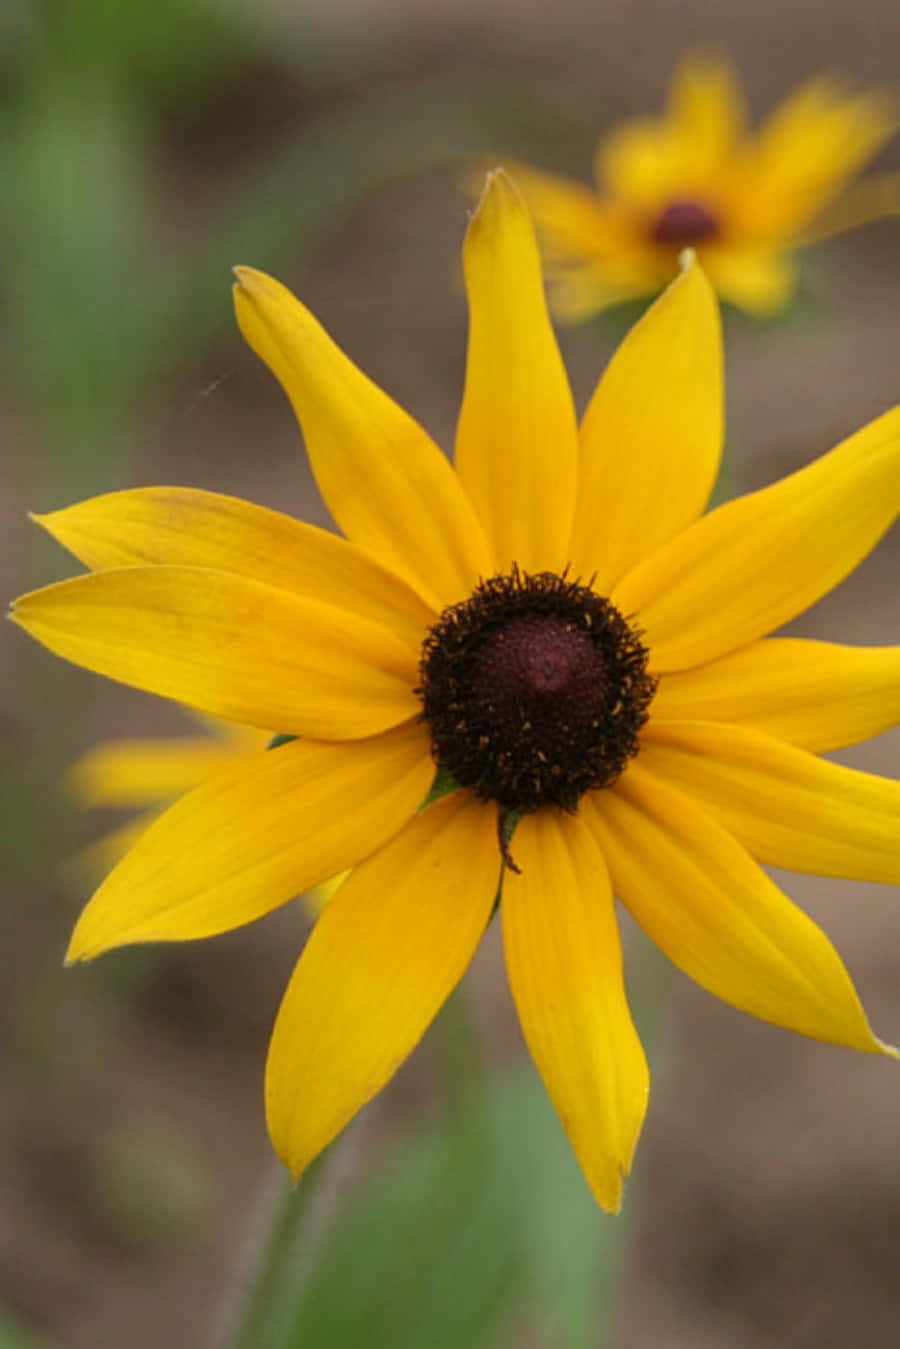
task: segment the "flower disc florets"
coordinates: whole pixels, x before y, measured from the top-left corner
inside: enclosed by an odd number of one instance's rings
[[[716,215],[706,203],[696,200],[685,199],[672,201],[660,214],[652,226],[651,232],[653,243],[681,248],[713,239],[720,233],[720,223]]]
[[[610,602],[587,587],[550,572],[528,575],[515,570],[483,581],[469,599],[445,610],[423,643],[420,692],[431,733],[435,760],[462,786],[473,788],[479,797],[496,800],[504,812],[528,812],[552,804],[573,811],[584,792],[613,782],[635,751],[656,683],[646,670],[648,653],[635,631]]]

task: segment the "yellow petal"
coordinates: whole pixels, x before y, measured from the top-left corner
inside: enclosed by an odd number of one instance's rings
[[[468,596],[480,577],[491,572],[488,549],[472,508],[446,459],[424,430],[345,356],[304,306],[275,280],[250,268],[238,268],[235,301],[238,322],[245,339],[284,387],[301,425],[312,469],[334,519],[352,541],[401,578],[432,607],[439,610]]]
[[[648,217],[653,216],[671,200],[682,198],[697,185],[684,180],[684,142],[675,134],[671,125],[661,120],[640,118],[626,121],[613,129],[599,142],[595,156],[595,175],[601,192]]]
[[[766,249],[748,246],[723,245],[719,248],[704,251],[703,258],[710,280],[721,298],[756,318],[768,317],[785,308],[794,294],[797,278],[795,269],[789,260]]]
[[[152,740],[147,738],[122,739],[98,745],[79,758],[69,769],[68,778],[70,788],[82,805],[135,808],[165,802],[197,786],[218,770],[229,766],[264,748],[271,737],[269,732],[253,732],[254,747],[238,748],[226,740],[203,736]]]
[[[611,596],[622,613],[636,615],[651,651],[651,666],[657,674],[691,667],[714,659],[771,632],[813,604],[853,570],[896,519],[900,505],[900,410],[899,406],[875,420],[827,454],[774,485],[731,501],[706,516],[630,571]]]
[[[755,1016],[812,1037],[872,1052],[887,1050],[873,1035],[847,972],[826,935],[780,891],[732,836],[686,797],[644,773],[639,764],[633,764],[613,789],[595,793],[587,800],[617,895],[664,953],[697,983],[727,1002]]]
[[[597,1201],[609,1212],[617,1212],[647,1105],[650,1079],[643,1049],[631,1019],[624,988],[621,949],[607,868],[587,823],[580,817],[544,812],[524,818],[516,829],[514,848],[521,874],[505,875],[501,908],[507,969],[524,1036]]]
[[[490,538],[500,571],[507,571],[514,562],[527,571],[562,570],[567,558],[576,490],[577,434],[572,394],[546,308],[541,268],[533,228],[523,201],[508,177],[501,170],[491,176],[466,236],[464,262],[470,314],[466,381],[456,440],[456,467]]]
[[[658,119],[645,117],[622,122],[599,143],[595,159],[595,174],[602,191],[644,214],[654,214],[670,201],[699,196],[714,203],[728,186],[728,164],[744,128],[745,116],[741,92],[731,67],[723,58],[697,54],[686,59],[675,73],[665,115]]]
[[[173,805],[142,836],[94,895],[75,927],[67,960],[89,959],[109,949],[134,942],[195,939],[223,932],[258,918],[365,857],[385,843],[410,819],[426,794],[434,775],[425,730],[414,724],[365,741],[335,745],[299,740],[260,754],[218,775]]]
[[[761,862],[797,871],[900,884],[900,782],[837,765],[752,729],[713,722],[656,722],[645,729],[641,753],[641,768],[696,799]]]
[[[353,739],[378,732],[419,713],[421,704],[412,691],[417,681],[417,653],[384,628],[345,611],[228,573],[191,567],[155,566],[92,573],[36,591],[19,599],[11,617],[50,650],[68,660],[125,683],[249,725],[320,738]]]
[[[561,325],[579,323],[607,308],[657,291],[669,278],[672,272],[660,278],[657,266],[647,266],[641,257],[638,266],[629,270],[629,275],[623,275],[621,267],[609,260],[590,265],[560,269],[549,274],[549,303],[554,316]]]
[[[719,469],[723,436],[722,342],[717,303],[703,272],[691,256],[683,271],[629,333],[607,368],[588,407],[581,427],[581,481],[573,535],[571,559],[573,575],[587,577],[596,572],[596,589],[607,594],[627,570],[698,517],[705,508]]]
[[[668,113],[679,133],[689,145],[699,165],[708,170],[718,165],[734,148],[745,131],[746,113],[743,97],[733,66],[723,57],[707,53],[695,53],[684,59],[675,72],[669,96]]]
[[[110,493],[46,515],[31,517],[92,570],[154,564],[197,566],[235,573],[270,586],[291,590],[371,619],[402,633],[405,640],[414,644],[433,620],[432,610],[394,575],[383,570],[346,540],[280,513],[230,497],[190,488],[157,487]]]
[[[618,243],[617,233],[607,209],[590,188],[578,182],[543,172],[521,163],[507,160],[505,165],[532,216],[545,261],[588,261],[607,252]],[[479,186],[479,194],[484,182],[483,174]]]
[[[881,733],[900,722],[900,647],[853,647],[808,640],[775,638],[756,642],[710,664],[663,677],[651,707],[654,720],[701,720],[737,723],[780,738],[816,753],[850,745]]]
[[[295,1178],[393,1074],[410,1053],[466,969],[490,916],[499,878],[495,811],[464,793],[455,793],[423,811],[387,846],[356,868],[324,909],[294,972],[275,1023],[266,1074],[268,1126],[275,1149]]]
[[[876,93],[847,97],[833,81],[819,79],[801,87],[775,110],[760,130],[756,143],[748,148],[747,165],[751,188],[747,205],[752,214],[747,223],[753,229],[777,238],[801,229],[842,190],[850,178],[860,171],[894,132],[897,122],[889,100]]]
[[[804,231],[798,243],[804,245],[850,230],[867,223],[887,216],[900,214],[900,172],[871,175],[859,182],[850,185],[824,213],[817,216],[813,224]]]

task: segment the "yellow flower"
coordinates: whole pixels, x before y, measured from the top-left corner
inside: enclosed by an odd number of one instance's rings
[[[805,243],[900,210],[900,174],[877,176],[847,187],[895,131],[895,117],[884,98],[871,94],[848,97],[834,80],[819,79],[797,89],[753,135],[748,133],[742,96],[729,64],[709,58],[686,59],[675,73],[665,116],[627,121],[600,141],[594,158],[597,190],[517,163],[511,167],[533,213],[546,259],[555,313],[563,320],[578,321],[612,304],[657,291],[676,274],[679,251],[694,246],[720,297],[756,316],[770,315],[788,305],[797,281],[790,254]]]
[[[272,738],[271,733],[210,718],[205,720],[211,733],[167,738],[140,738],[118,739],[102,743],[83,754],[69,769],[68,782],[73,797],[84,807],[123,809],[140,812],[136,816],[86,847],[77,859],[93,875],[102,874],[123,856],[164,808],[179,797],[212,777],[217,772],[236,764],[266,748]]]
[[[493,176],[468,231],[464,257],[470,316],[467,371],[453,467],[423,430],[345,357],[310,314],[274,279],[239,268],[235,303],[242,332],[291,397],[320,489],[346,539],[230,498],[170,487],[112,494],[43,517],[44,527],[95,571],[23,597],[14,619],[65,659],[206,711],[302,738],[246,761],[183,798],[147,831],[92,898],[74,932],[68,958],[79,961],[126,942],[205,937],[257,918],[328,875],[354,868],[316,925],[289,983],[272,1036],[265,1089],[274,1148],[296,1176],[396,1071],[461,977],[491,917],[498,892],[509,979],[529,1047],[598,1201],[615,1211],[645,1113],[649,1071],[626,1004],[614,892],[673,961],[705,987],[748,1013],[820,1039],[881,1053],[845,968],[825,935],[771,881],[760,864],[886,882],[900,880],[900,784],[821,760],[817,753],[873,735],[897,720],[900,652],[766,637],[846,577],[893,523],[900,503],[900,408],[889,412],[786,480],[703,514],[719,465],[722,436],[722,351],[715,298],[699,266],[691,262],[618,349],[579,426],[546,305],[534,232],[520,197],[503,173]],[[463,785],[431,802],[436,759]]]

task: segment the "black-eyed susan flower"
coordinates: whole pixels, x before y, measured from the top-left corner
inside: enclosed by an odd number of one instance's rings
[[[265,1091],[274,1148],[296,1176],[397,1070],[464,972],[498,900],[510,982],[527,1042],[598,1201],[616,1210],[647,1105],[648,1067],[626,1003],[614,893],[676,964],[711,991],[751,1014],[826,1041],[882,1053],[840,959],[824,934],[768,877],[760,864],[888,882],[900,879],[900,784],[833,764],[816,753],[872,735],[897,720],[900,652],[766,637],[850,573],[892,524],[900,506],[900,408],[886,414],[786,480],[703,514],[719,465],[722,436],[721,342],[715,298],[698,264],[689,264],[618,349],[579,425],[544,299],[540,262],[529,215],[504,174],[492,176],[464,245],[471,334],[454,469],[424,431],[345,357],[309,313],[274,279],[240,268],[236,296],[239,326],[293,401],[319,486],[345,538],[229,498],[175,488],[116,493],[43,517],[42,524],[95,571],[23,597],[13,617],[54,652],[99,672],[225,717],[300,737],[214,777],[154,823],[94,895],[77,924],[68,957],[79,961],[126,942],[204,937],[252,920],[344,867],[353,869],[316,925],[292,976],[273,1030]]]
[[[595,157],[595,188],[517,164],[514,173],[531,207],[545,255],[555,311],[562,320],[577,321],[620,301],[658,291],[676,274],[680,250],[693,246],[720,297],[749,313],[764,317],[786,307],[795,289],[796,275],[790,254],[808,242],[900,210],[900,174],[886,174],[852,182],[894,132],[896,121],[888,100],[876,94],[848,95],[835,80],[819,79],[800,87],[751,135],[737,79],[724,61],[692,56],[676,70],[665,115],[625,122],[600,140]]]

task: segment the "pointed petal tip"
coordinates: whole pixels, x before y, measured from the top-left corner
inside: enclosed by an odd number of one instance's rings
[[[91,958],[89,953],[78,939],[78,927],[76,926],[63,957],[63,968],[69,968],[82,963],[86,963]]]
[[[631,1169],[631,1158],[619,1162],[613,1174],[608,1174],[594,1179],[588,1178],[588,1182],[595,1200],[604,1213],[613,1218],[621,1216]]]
[[[502,203],[525,210],[525,203],[514,180],[501,164],[487,172],[482,193],[473,213],[471,223],[473,224],[493,209],[499,209]]]
[[[266,273],[255,268],[244,265],[236,265],[231,269],[235,280],[232,286],[232,293],[235,298],[247,296],[250,300],[272,292],[273,288],[282,289],[279,283]]]

